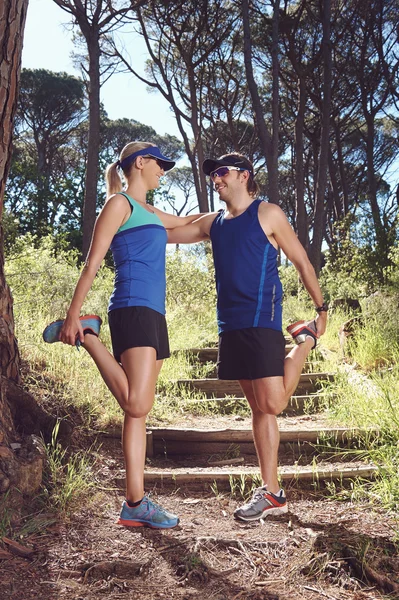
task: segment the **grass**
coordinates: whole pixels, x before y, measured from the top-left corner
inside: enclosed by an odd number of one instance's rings
[[[121,423],[122,412],[103,382],[93,362],[85,352],[59,344],[47,345],[42,342],[42,331],[49,322],[64,315],[79,273],[75,255],[54,251],[50,240],[46,240],[37,248],[29,238],[19,240],[18,247],[6,263],[6,274],[13,291],[16,333],[26,372],[25,384],[31,389],[42,405],[60,418],[69,418],[85,432],[101,429]],[[338,335],[340,326],[354,315],[340,310],[331,311],[326,332],[321,341],[320,349],[310,356],[311,370],[338,372],[338,377],[324,389],[335,399],[324,404],[334,421],[350,427],[374,427],[381,431],[377,440],[370,438],[365,448],[369,458],[381,466],[381,475],[377,481],[365,485],[357,483],[350,492],[352,498],[365,498],[396,510],[399,506],[399,420],[399,374],[397,365],[399,356],[399,327],[396,321],[397,295],[387,297],[379,295],[363,302],[364,323],[357,327],[351,340],[347,342],[344,356]],[[167,315],[172,355],[164,364],[159,377],[156,401],[148,420],[149,425],[172,424],[178,415],[250,414],[246,402],[228,398],[222,402],[206,400],[204,394],[177,386],[176,380],[194,377],[208,377],[213,368],[212,364],[194,365],[189,348],[215,346],[217,342],[213,273],[207,256],[200,258],[176,253],[168,256],[167,271],[168,284]],[[55,441],[48,450],[51,476],[58,484],[59,492],[55,493],[56,486],[49,485],[48,496],[61,511],[67,511],[80,489],[86,494],[85,484],[90,480],[91,465],[86,454],[67,456]],[[95,312],[103,318],[102,341],[111,348],[106,309],[112,288],[113,272],[105,267],[99,272],[82,312]],[[299,295],[287,295],[284,301],[284,328],[294,320],[315,318],[314,309],[305,292],[299,288]],[[232,494],[241,489],[243,483],[231,482]]]
[[[0,497],[0,539],[1,539],[9,534],[11,524],[12,520],[12,510],[9,505],[8,499],[9,495],[9,491],[8,491]]]
[[[260,475],[255,473],[250,475],[230,476],[229,478],[230,494],[235,498],[246,501],[250,499],[256,489],[262,486],[262,481]]]
[[[53,430],[51,442],[46,447],[47,462],[44,479],[43,494],[46,505],[51,509],[55,510],[60,514],[66,516],[71,512],[76,505],[88,498],[95,486],[93,474],[94,460],[91,448],[69,455],[66,448],[63,448],[57,440],[59,427],[59,421]]]

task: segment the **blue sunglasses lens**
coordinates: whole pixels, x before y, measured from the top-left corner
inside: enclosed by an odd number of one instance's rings
[[[213,180],[216,177],[222,177],[226,175],[229,171],[230,170],[226,167],[220,167],[220,168],[214,171],[210,174],[210,176]]]

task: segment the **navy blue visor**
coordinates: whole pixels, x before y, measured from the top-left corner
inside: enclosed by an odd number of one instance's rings
[[[202,169],[205,174],[210,176],[214,172],[220,167],[236,167],[242,170],[247,170],[253,178],[253,169],[251,164],[248,160],[243,157],[239,155],[233,154],[229,154],[217,159],[207,159],[203,162]]]
[[[123,159],[122,161],[118,161],[119,166],[125,171],[134,161],[138,156],[148,157],[153,158],[158,161],[158,162],[165,172],[174,167],[176,163],[172,160],[166,157],[161,153],[160,149],[156,146],[150,146],[137,151]]]

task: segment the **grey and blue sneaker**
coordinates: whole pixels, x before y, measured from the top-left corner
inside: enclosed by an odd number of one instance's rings
[[[287,513],[288,509],[285,495],[283,490],[280,490],[280,494],[276,495],[268,491],[266,486],[264,486],[259,488],[255,489],[252,499],[248,503],[237,509],[234,513],[234,517],[239,520],[248,521],[262,520],[269,516],[283,513]]]
[[[96,315],[85,315],[78,318],[81,322],[84,333],[90,333],[96,335],[98,338],[102,321],[100,317]],[[53,343],[59,341],[59,335],[64,322],[64,320],[57,320],[48,325],[43,332],[43,338],[45,342],[49,343]],[[79,348],[80,342],[77,338],[76,345]]]
[[[170,513],[154,502],[149,497],[145,495],[139,505],[135,507],[129,507],[126,501],[123,502],[121,512],[117,524],[129,527],[145,527],[164,529],[173,528],[179,524],[179,519],[177,516]]]

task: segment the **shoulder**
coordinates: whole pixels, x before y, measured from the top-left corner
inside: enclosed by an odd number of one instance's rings
[[[260,201],[259,204],[259,213],[266,214],[273,216],[279,217],[280,216],[285,216],[284,213],[280,207],[276,204],[271,203],[264,201]]]
[[[169,214],[171,213],[167,213],[152,205],[151,208],[154,212],[156,214],[159,216],[164,215],[171,216],[173,216]]]
[[[122,193],[116,193],[112,195],[106,200],[104,207],[108,205],[109,204],[113,206],[113,207],[118,206],[123,206],[125,207],[130,205],[130,203],[127,197]]]
[[[123,219],[125,215],[127,215],[131,213],[130,203],[125,196],[119,193],[116,193],[109,197],[102,208],[99,217],[105,218],[109,218],[110,215],[117,215]]]
[[[287,222],[287,218],[284,212],[278,205],[271,203],[262,201],[259,205],[258,214],[260,219],[267,219],[272,226],[275,222],[276,225]]]
[[[213,212],[205,215],[200,218],[197,222],[200,223],[202,230],[208,235],[209,235],[211,227],[216,218],[220,215],[220,212]]]

